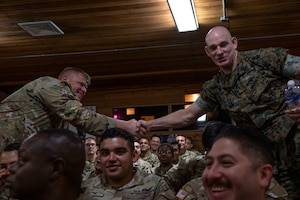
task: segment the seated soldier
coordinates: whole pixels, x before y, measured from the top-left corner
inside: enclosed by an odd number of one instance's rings
[[[101,137],[99,150],[100,152],[101,167],[103,174],[87,180],[83,184],[85,190],[82,196],[83,200],[90,199],[88,200],[99,199],[153,199],[175,199],[174,191],[170,189],[168,185],[163,178],[153,174],[149,174],[133,167],[133,162],[136,158],[138,154],[134,149],[134,139],[132,135],[124,130],[116,128],[112,128],[105,131]]]
[[[162,143],[158,148],[157,154],[160,162],[160,164],[159,166],[154,168],[153,171],[153,173],[157,175],[162,176],[173,166],[174,152],[174,150],[171,144],[167,143]]]
[[[10,173],[8,169],[11,165],[15,164],[18,160],[18,151],[20,147],[20,143],[14,143],[7,145],[4,149],[0,154],[0,197],[1,200],[5,200],[10,199],[10,197],[8,189],[4,187],[5,182],[6,178],[10,175]]]
[[[202,181],[201,177],[196,177],[198,178],[193,179],[185,184],[179,191],[177,194],[177,198],[180,199],[191,200],[189,199],[207,200],[202,182]],[[214,121],[215,122],[210,122],[207,124],[202,136],[202,142],[204,147],[206,151],[210,150],[214,141],[224,126],[228,126],[228,124],[220,122]],[[287,198],[287,193],[283,187],[278,184],[276,180],[273,177],[266,193],[266,195],[268,200],[275,199],[286,200]]]
[[[19,157],[17,163],[13,165],[9,168],[10,175],[6,180],[5,186],[9,188],[11,197],[22,200],[44,200],[48,199],[63,200],[75,200],[79,195],[82,190],[81,189],[82,174],[85,163],[85,152],[84,145],[79,137],[72,131],[61,129],[53,129],[39,132],[28,137],[22,144],[19,151]]]

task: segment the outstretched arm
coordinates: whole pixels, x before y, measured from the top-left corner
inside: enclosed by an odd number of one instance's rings
[[[186,109],[182,109],[165,116],[160,118],[148,121],[140,120],[137,123],[137,130],[141,133],[139,134],[144,134],[149,131],[157,130],[161,130],[167,128],[179,128],[184,127],[192,123],[205,113],[196,103],[194,103]]]

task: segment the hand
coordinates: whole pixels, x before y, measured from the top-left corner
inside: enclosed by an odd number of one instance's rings
[[[143,120],[139,120],[137,123],[136,130],[138,132],[143,135],[144,135],[148,132],[150,131],[148,126],[147,122]]]
[[[8,170],[4,168],[0,170],[0,188],[4,186],[5,179],[8,175]]]
[[[297,107],[292,109],[289,109],[285,111],[286,115],[287,115],[293,119],[298,124],[300,124],[300,106]]]
[[[139,139],[145,135],[145,132],[141,131],[140,132],[138,128],[137,130],[137,120],[133,119],[129,120],[127,122],[127,128],[126,130],[131,133],[134,137],[135,139]]]

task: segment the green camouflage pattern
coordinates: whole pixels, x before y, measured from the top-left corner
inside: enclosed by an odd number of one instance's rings
[[[131,200],[135,199],[142,200],[154,200],[176,199],[174,191],[170,188],[163,178],[153,174],[148,174],[138,169],[137,169],[135,174],[131,181],[127,184],[123,186],[118,188],[114,188],[108,185],[105,175],[103,174],[97,177],[90,179],[83,183],[84,192],[79,199],[84,200],[97,200],[101,199],[106,200],[127,200],[131,199]]]
[[[299,147],[300,143],[299,134],[295,135],[296,127],[295,122],[284,113],[288,109],[285,101],[284,92],[287,81],[295,77],[300,65],[300,57],[289,55],[287,50],[282,48],[268,48],[248,51],[238,53],[237,62],[238,63],[234,71],[230,74],[226,75],[220,71],[214,76],[212,80],[206,82],[203,86],[203,90],[200,97],[196,101],[202,110],[207,111],[213,111],[219,107],[224,110],[237,125],[244,125],[253,127],[263,132],[271,142],[277,159],[274,173],[279,175],[277,180],[285,187],[289,194],[298,187],[299,189],[300,171],[299,164],[294,165],[295,160],[299,160]],[[292,184],[291,179],[296,179],[297,181]],[[298,168],[293,171],[290,170],[296,166]]]
[[[45,76],[30,82],[3,100],[0,105],[0,150],[9,143],[22,141],[27,137],[32,134],[42,130],[57,128],[68,128],[68,124],[70,123],[76,127],[82,129],[89,134],[99,135],[108,128],[115,127],[115,120],[111,118],[83,108],[81,103],[79,102],[68,84],[52,77]]]

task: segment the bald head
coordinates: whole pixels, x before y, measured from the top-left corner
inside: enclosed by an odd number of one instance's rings
[[[231,34],[227,28],[221,26],[217,26],[211,29],[210,29],[205,38],[205,44],[206,42],[205,51],[206,53],[216,65],[220,67],[220,68],[225,74],[229,74],[234,70],[236,66],[237,50],[237,38],[231,36]]]
[[[231,40],[232,37],[231,34],[228,29],[222,26],[217,26],[212,28],[208,31],[208,32],[205,38],[205,42],[206,44],[210,42],[209,41],[215,38],[224,37],[225,37],[230,40]]]

